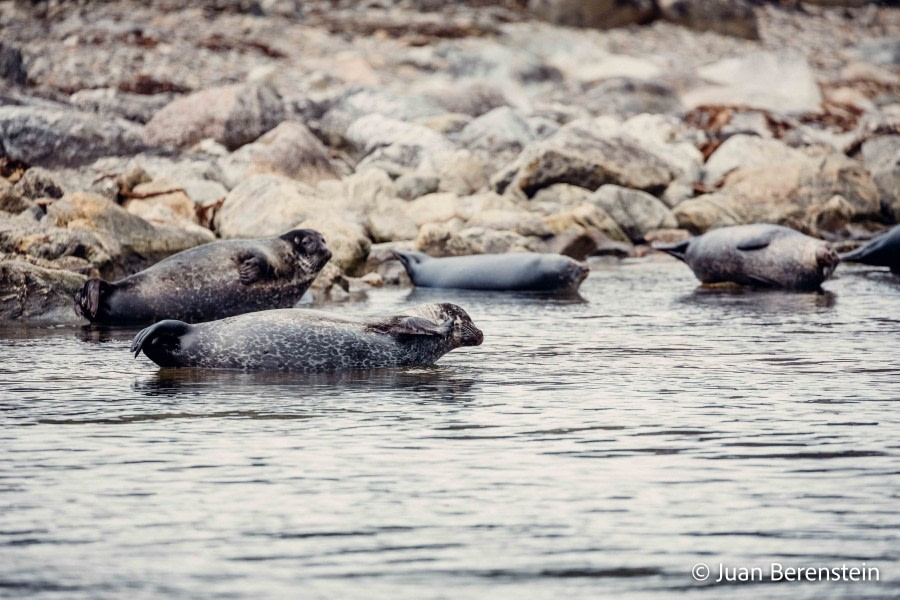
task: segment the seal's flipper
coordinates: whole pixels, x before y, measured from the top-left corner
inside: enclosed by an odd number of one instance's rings
[[[112,285],[106,281],[96,278],[92,278],[86,282],[81,289],[76,293],[75,300],[75,307],[76,313],[92,322],[94,322],[101,313],[106,297],[112,289]]]
[[[191,330],[191,326],[185,322],[174,320],[164,320],[142,330],[134,339],[130,349],[136,359],[142,350],[146,356],[161,366],[174,366],[171,355],[181,348],[180,338]]]
[[[780,232],[776,231],[767,231],[761,234],[751,237],[737,244],[736,248],[741,251],[751,251],[763,249],[769,246],[774,236]]]
[[[273,269],[266,259],[262,254],[252,254],[243,258],[239,264],[239,277],[242,284],[249,285],[265,278],[270,274]]]
[[[394,257],[401,262],[408,274],[412,277],[416,266],[420,264],[431,257],[423,253],[410,251],[392,250],[391,252]]]
[[[437,324],[425,318],[413,316],[404,316],[393,318],[385,322],[372,325],[369,328],[380,333],[396,336],[406,335],[411,336],[444,336],[452,330],[454,321],[451,317],[439,324]]]
[[[686,253],[691,241],[693,237],[678,243],[662,244],[664,243],[655,243],[651,246],[656,250],[664,252],[680,260],[685,261],[685,253]]]

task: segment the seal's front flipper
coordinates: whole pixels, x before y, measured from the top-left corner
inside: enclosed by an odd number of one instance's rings
[[[191,326],[185,322],[174,320],[165,320],[143,329],[134,339],[129,351],[134,352],[135,358],[143,351],[146,356],[161,366],[175,366],[172,355],[181,348],[180,338],[191,330]]]
[[[743,251],[751,251],[763,249],[769,246],[773,238],[778,232],[776,231],[766,231],[765,233],[749,238],[737,244],[736,249]]]
[[[412,316],[406,317],[396,317],[386,322],[377,324],[370,326],[371,329],[380,333],[396,336],[441,336],[445,335],[451,331],[454,322],[452,318],[437,324],[425,318]]]
[[[685,261],[685,255],[690,244],[692,238],[680,242],[667,244],[661,243],[655,243],[651,246],[656,250],[664,252],[680,260]]]
[[[265,257],[261,254],[250,254],[243,258],[239,264],[239,277],[242,284],[249,285],[255,282],[263,279],[269,276],[273,269]]]
[[[103,319],[103,308],[105,304],[105,300],[109,293],[112,289],[112,285],[105,281],[97,278],[94,278],[87,281],[79,291],[75,294],[75,309],[76,313],[92,322],[98,319],[98,315]]]

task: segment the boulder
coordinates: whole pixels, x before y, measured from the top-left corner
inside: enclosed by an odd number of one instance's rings
[[[438,191],[451,193],[461,196],[472,194],[486,187],[489,183],[488,172],[488,167],[483,159],[483,155],[478,155],[470,150],[460,149],[455,151],[445,152],[433,158],[438,164],[434,165],[435,175],[438,179]]]
[[[505,92],[502,87],[483,81],[474,81],[467,83],[452,81],[442,85],[440,89],[426,92],[426,97],[432,102],[450,113],[464,114],[473,117],[478,117],[494,109],[510,104]]]
[[[747,0],[657,0],[662,18],[672,22],[699,31],[711,31],[726,35],[755,40],[759,39],[759,33],[757,21],[753,8]]]
[[[247,83],[231,85],[203,90],[175,100],[159,110],[145,126],[143,132],[144,140],[151,145],[187,148],[209,137],[231,150],[257,139],[263,134],[278,125],[285,117],[284,105],[278,94],[271,86]]]
[[[682,102],[689,108],[705,105],[740,105],[769,110],[780,114],[791,113],[821,112],[822,95],[814,74],[805,57],[799,54],[761,51],[748,53],[738,57],[725,59],[699,69],[698,75],[713,85],[692,88],[682,95]]]
[[[395,94],[387,91],[362,90],[351,92],[338,100],[321,118],[319,126],[329,145],[338,146],[346,141],[346,133],[349,127],[360,118],[371,115],[378,115],[400,121],[412,122],[417,119],[439,115],[447,112],[423,96]]]
[[[35,166],[56,167],[75,167],[89,163],[103,156],[113,156],[137,153],[144,147],[138,126],[120,119],[113,119],[79,111],[27,106],[0,106],[0,153],[12,160],[19,161]]]
[[[536,251],[542,249],[539,240],[522,236],[512,231],[500,231],[477,227],[458,230],[448,224],[431,223],[421,228],[415,245],[416,249],[435,257],[456,256],[490,253],[501,253],[519,251]]]
[[[80,321],[74,311],[74,296],[86,280],[85,276],[58,267],[51,262],[27,256],[0,253],[0,321],[7,320],[27,319],[46,322],[75,324]]]
[[[507,106],[503,106],[492,110],[475,119],[464,128],[458,135],[459,143],[472,150],[482,150],[494,155],[511,154],[516,155],[535,138],[527,121],[515,111]]]
[[[8,213],[17,214],[27,209],[31,208],[34,204],[30,199],[22,195],[16,187],[4,178],[0,178],[0,211]]]
[[[319,194],[315,188],[301,182],[280,175],[265,174],[251,176],[229,192],[215,218],[216,230],[222,238],[248,238],[280,235],[302,222],[319,214],[328,213],[334,210],[328,201]]]
[[[806,154],[800,150],[789,147],[785,143],[775,139],[739,134],[730,137],[712,153],[704,166],[703,183],[708,186],[714,186],[720,183],[726,175],[735,169],[777,164],[805,158]]]
[[[226,184],[230,187],[234,187],[248,177],[256,174],[271,173],[288,177],[313,185],[321,179],[329,179],[338,177],[330,161],[327,149],[304,124],[293,121],[285,121],[253,142],[243,146],[220,161]]]
[[[209,230],[201,226],[199,221],[197,207],[185,191],[172,181],[165,178],[160,178],[152,181],[136,185],[130,192],[122,206],[130,213],[138,216],[152,224],[176,227],[190,232],[210,242],[215,240],[215,235]]]
[[[143,124],[149,122],[154,115],[167,104],[175,99],[175,94],[170,92],[159,93],[150,95],[124,92],[115,88],[82,89],[69,97],[69,101],[75,106],[84,111],[112,117],[121,118]]]
[[[878,189],[883,215],[893,223],[900,222],[900,135],[888,135],[870,139],[863,144],[861,150],[862,159],[865,166],[871,174]]]
[[[668,207],[655,197],[639,190],[631,189],[615,185],[604,185],[588,198],[588,201],[603,209],[621,228],[632,242],[642,242],[645,234],[652,230],[664,228],[674,228],[678,226],[676,219]]]
[[[57,199],[63,197],[63,191],[54,179],[52,173],[40,167],[33,167],[24,172],[22,177],[16,184],[16,190],[24,197],[33,200],[44,198],[48,198]]]
[[[587,88],[579,98],[579,102],[593,115],[619,115],[628,116],[643,113],[676,113],[683,108],[675,91],[667,85],[653,80],[649,81],[632,77],[616,77],[601,81]]]
[[[528,9],[540,18],[559,25],[605,29],[649,22],[654,17],[656,8],[653,0],[529,0]]]
[[[575,231],[581,234],[585,234],[594,239],[608,239],[621,242],[630,242],[629,237],[612,217],[603,209],[591,202],[585,202],[573,208],[549,216],[544,219],[554,235],[561,235],[568,231]]]

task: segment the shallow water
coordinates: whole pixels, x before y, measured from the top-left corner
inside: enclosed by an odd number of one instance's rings
[[[387,290],[334,310],[369,314],[388,313],[409,302],[452,301],[463,305],[485,333],[484,346],[453,351],[432,368],[317,376],[160,370],[143,356],[136,360],[126,351],[135,330],[0,329],[0,595],[88,598],[120,597],[567,598],[697,596],[751,598],[900,597],[900,280],[876,271],[842,267],[823,294],[699,290],[688,269],[666,261],[596,268],[582,288],[583,301],[449,291]],[[773,561],[789,566],[877,567],[879,582],[714,584],[719,566],[768,568]],[[714,568],[709,581],[698,584],[689,573],[699,561]]]

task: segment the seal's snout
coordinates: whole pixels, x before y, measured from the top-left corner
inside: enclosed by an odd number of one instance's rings
[[[839,256],[835,250],[829,246],[823,246],[818,248],[816,254],[816,259],[819,270],[826,278],[830,277],[840,262]]]
[[[464,324],[462,328],[462,333],[461,340],[463,346],[478,346],[482,344],[484,339],[483,332],[470,322]]]

